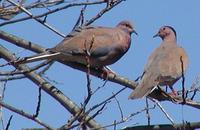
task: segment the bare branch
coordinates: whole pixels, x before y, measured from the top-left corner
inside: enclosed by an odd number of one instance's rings
[[[11,121],[13,117],[13,115],[11,115],[6,126],[5,130],[9,130],[9,127],[11,123]]]
[[[147,122],[149,126],[150,124],[150,118],[149,107],[148,98],[146,96],[146,109],[147,107],[146,112]]]
[[[22,48],[27,49],[36,53],[40,53],[45,51],[46,49],[38,44],[34,43],[30,41],[28,41],[22,38],[20,38],[16,36],[5,32],[0,30],[0,39],[2,39],[15,45]]]
[[[186,101],[187,95],[185,95],[185,82],[184,69],[184,65],[183,60],[181,55],[180,60],[181,64],[182,76],[181,75],[182,79],[182,97],[183,101],[182,104],[184,105]]]
[[[39,93],[38,98],[38,104],[37,102],[36,112],[33,116],[34,118],[38,117],[40,109],[41,103],[41,90],[43,89],[39,88],[39,92],[37,93]]]
[[[33,16],[29,11],[17,3],[11,0],[6,0],[8,1],[19,8],[20,9],[32,18],[46,27],[60,36],[64,38],[66,36],[60,32],[48,24],[44,21],[40,20],[42,19],[34,18]]]
[[[121,3],[122,1],[126,1],[124,0],[118,0],[115,2],[110,6],[105,6],[107,7],[102,10],[95,16],[89,20],[84,24],[82,25],[86,26],[89,25],[95,21],[96,19],[100,18],[103,14],[107,12],[117,5]]]
[[[86,9],[87,5],[86,5],[81,9],[80,14],[77,21],[76,22],[72,30],[73,30],[80,25],[82,26],[84,22],[84,13]]]
[[[0,100],[3,101],[5,94],[7,81],[3,82],[2,83],[2,84],[0,88]],[[3,117],[3,108],[0,104],[0,115],[1,125],[3,130],[5,129]]]
[[[23,21],[28,20],[33,18],[37,18],[44,17],[50,14],[52,14],[59,11],[72,7],[78,6],[89,5],[94,5],[101,4],[105,3],[105,0],[98,0],[96,1],[90,2],[86,2],[74,3],[68,4],[62,7],[57,8],[42,14],[35,16],[30,17],[32,16],[30,16],[26,17],[11,21],[5,22],[0,24],[0,26],[4,26],[5,25],[14,23]],[[29,7],[26,7],[27,10]],[[32,8],[31,6],[30,8]]]
[[[154,102],[155,104],[156,102],[156,104],[164,114],[167,118],[172,124],[173,126],[175,124],[173,120],[165,110],[159,102],[158,100],[151,98],[149,99]]]
[[[42,67],[47,65],[52,62],[51,60],[47,60],[31,68],[29,69],[31,70],[25,70],[27,71],[23,70],[16,70],[16,69],[12,71],[0,71],[0,76],[8,76],[13,75],[11,76],[16,75],[22,74],[29,73],[38,69]],[[13,64],[12,61],[10,62],[8,62],[9,64],[6,63],[6,65],[8,65]]]
[[[41,121],[37,118],[35,118],[31,115],[27,113],[22,110],[20,110],[7,104],[2,101],[0,101],[1,106],[2,106],[7,109],[22,116],[32,120],[37,123],[46,128],[50,130],[54,130],[54,128],[53,128]]]
[[[114,96],[114,98],[116,101],[120,112],[121,118],[122,120],[124,118],[122,109],[120,103],[116,97],[117,96]],[[113,95],[116,95],[114,94],[113,92]]]
[[[91,120],[95,118],[95,117],[101,113],[107,104],[109,102],[105,102],[100,109],[95,112],[97,113],[95,113],[88,119],[86,119],[84,123],[86,123]],[[100,126],[100,128],[101,128],[101,127]],[[99,129],[99,128],[98,127],[98,129]]]
[[[93,92],[94,95],[97,91],[98,93],[98,89],[99,90],[104,87],[105,87],[107,82],[109,81],[107,80],[105,80],[102,85],[97,87]]]
[[[6,81],[13,80],[17,80],[22,79],[27,77],[23,75],[11,76],[10,75],[2,78],[0,78],[0,81]],[[50,61],[44,69],[43,69],[39,72],[37,73],[40,75],[44,75],[44,74],[54,62]],[[30,68],[29,72],[36,70],[43,66],[42,64],[45,64],[49,61],[45,61],[45,62],[35,66],[35,67]],[[3,72],[0,72],[0,76],[2,73]],[[28,71],[24,72],[27,73],[28,73]],[[21,72],[23,71],[19,71],[17,72]],[[10,71],[13,72],[15,71]],[[10,73],[9,71],[8,73]],[[24,74],[23,72],[22,74]]]

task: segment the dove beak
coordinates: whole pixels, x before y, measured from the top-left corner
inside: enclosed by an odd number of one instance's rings
[[[131,32],[135,34],[138,36],[138,33],[134,30]]]
[[[154,38],[159,36],[159,33],[157,33],[157,34],[152,37]]]
[[[152,37],[154,38],[160,36],[160,33],[159,32]]]

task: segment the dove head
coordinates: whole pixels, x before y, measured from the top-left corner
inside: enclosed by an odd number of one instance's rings
[[[118,23],[117,27],[121,29],[122,29],[130,34],[135,33],[137,35],[138,35],[136,31],[134,30],[134,26],[130,23],[132,22],[126,21],[120,21],[122,22]]]
[[[176,32],[174,28],[170,26],[164,26],[160,28],[157,34],[152,37],[156,37],[159,36],[162,40],[167,41],[176,41]]]

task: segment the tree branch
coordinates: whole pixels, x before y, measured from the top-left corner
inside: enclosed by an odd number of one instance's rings
[[[3,102],[4,101],[0,101],[0,105],[9,110],[22,116],[32,120],[44,127],[50,130],[54,130],[54,128],[53,128],[41,121],[37,118],[35,118],[31,115],[27,113],[22,110],[20,110]]]
[[[105,3],[105,0],[96,0],[98,1],[88,2],[72,3],[65,5],[65,6],[54,9],[51,10],[45,13],[35,16],[31,17],[31,16],[26,17],[15,20],[10,21],[6,22],[0,24],[0,26],[4,26],[5,25],[19,22],[27,20],[34,18],[39,18],[44,17],[50,14],[52,14],[59,11],[70,8],[71,7],[79,6],[88,5],[94,5],[101,4]],[[24,7],[27,9],[34,8],[32,7]]]
[[[44,26],[46,27],[60,36],[64,38],[66,36],[60,32],[53,27],[49,25],[49,24],[44,21],[42,21],[42,20],[38,18],[33,18],[35,17],[31,14],[33,13],[31,13],[26,9],[17,3],[11,0],[6,0],[8,1],[20,9],[33,19],[40,23]]]
[[[14,44],[18,46],[29,50],[37,53],[41,53],[45,51],[46,49],[38,44],[33,43],[13,35],[7,33],[3,31],[0,31],[0,38],[2,38],[4,40]],[[116,83],[134,90],[136,87],[138,83],[130,80],[122,76],[116,74],[116,75],[110,73],[106,76],[108,77],[103,77],[103,79]],[[163,93],[159,90],[155,90],[150,94],[148,96],[156,99],[159,101],[168,101],[172,102],[172,100],[170,97]],[[66,65],[84,72],[87,72],[87,67],[79,64],[73,63],[68,63],[61,61],[57,61],[59,62]],[[186,101],[185,105],[187,105],[195,108],[200,109],[200,102],[197,102],[190,99],[186,99]],[[102,72],[98,70],[91,68],[89,73],[97,77],[101,77]],[[178,96],[173,98],[173,103],[180,104],[184,101],[183,100],[182,97]]]

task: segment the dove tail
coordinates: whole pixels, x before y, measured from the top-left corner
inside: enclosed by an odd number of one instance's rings
[[[158,83],[156,82],[155,82],[154,78],[155,76],[151,73],[145,73],[142,78],[141,81],[134,91],[130,94],[129,99],[135,99],[142,98],[146,96],[152,92],[156,87]]]
[[[135,90],[129,95],[128,99],[137,99],[142,98],[146,96],[152,92],[156,87],[150,87],[152,88],[147,87],[137,86]]]
[[[60,55],[60,52],[52,53],[48,52],[44,52],[44,53],[34,55],[29,57],[25,57],[14,62],[14,64],[21,64],[34,62],[43,60],[52,59],[53,59],[59,55]]]

